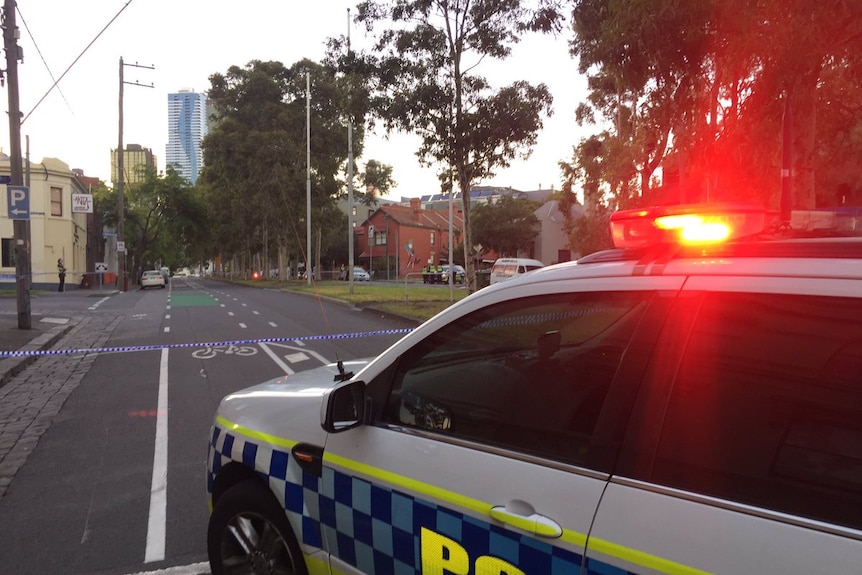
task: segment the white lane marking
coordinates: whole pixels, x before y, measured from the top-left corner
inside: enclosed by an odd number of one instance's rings
[[[128,575],[201,575],[210,573],[208,561],[189,565],[172,567],[153,571],[143,572],[138,572]]]
[[[220,304],[220,307],[224,308],[225,306],[226,308],[225,304]]]
[[[315,358],[324,365],[329,365],[327,364],[333,363],[319,353],[307,348],[304,350],[295,348],[289,345],[283,343],[279,343],[269,342],[268,345],[281,348],[295,351],[299,352],[303,352],[308,354]]]
[[[246,329],[247,327],[248,326],[244,323],[239,323],[239,325],[241,328]]]
[[[260,315],[260,312],[258,311],[253,311],[252,313],[255,315]]]
[[[102,298],[96,302],[91,306],[87,309],[91,310],[95,310],[98,307],[103,303],[109,299],[107,296]]]
[[[295,352],[297,353],[288,354],[283,357],[292,364],[297,363],[302,361],[306,361],[310,358],[303,352]]]
[[[232,317],[233,316],[235,315],[234,312],[228,312],[228,315]]]
[[[270,326],[275,328],[278,327],[276,323],[274,322],[268,322]]]
[[[168,411],[168,348],[162,348],[161,353],[155,442],[148,525],[144,563],[164,560],[165,556],[166,537],[167,471],[168,427],[167,417]]]
[[[167,310],[170,310],[171,308],[170,304],[169,306],[168,304],[166,307]]]
[[[295,373],[292,369],[279,358],[278,355],[273,352],[266,343],[259,343],[259,345],[264,351],[286,374],[291,375]]]
[[[163,331],[164,333],[168,333],[170,332],[170,328],[169,326],[165,326]]]
[[[171,315],[170,314],[166,314],[165,317],[165,319],[170,319],[171,317]]]
[[[244,307],[247,307],[247,304],[245,303],[240,304]]]
[[[298,346],[303,347],[307,346],[306,345],[303,341],[299,340],[293,340],[293,343]]]

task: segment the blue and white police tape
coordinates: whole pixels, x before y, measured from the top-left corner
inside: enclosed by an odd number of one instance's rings
[[[186,348],[209,348],[266,343],[275,343],[295,341],[321,341],[405,334],[411,332],[412,328],[395,329],[336,334],[328,334],[311,336],[268,338],[230,341],[185,343],[142,346],[108,347],[98,348],[25,351],[0,351],[0,358],[17,357],[72,355],[100,353],[126,352]]]

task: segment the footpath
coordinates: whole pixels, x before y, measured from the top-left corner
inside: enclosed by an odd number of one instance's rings
[[[0,357],[0,499],[4,496],[19,469],[24,465],[44,432],[48,429],[64,403],[89,370],[98,354],[52,354],[43,356]],[[110,334],[121,320],[121,316],[101,315],[71,318],[65,323],[44,322],[34,317],[31,330],[19,330],[17,315],[5,314],[0,316],[0,351],[35,352],[94,348],[103,347]]]

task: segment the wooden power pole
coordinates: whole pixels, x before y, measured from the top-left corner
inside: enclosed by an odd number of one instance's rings
[[[10,185],[21,187],[24,183],[20,136],[21,128],[21,119],[19,99],[19,89],[17,65],[22,56],[18,43],[19,30],[16,24],[16,0],[5,0],[3,11],[3,32],[7,66],[5,71],[8,83],[10,150]],[[15,259],[18,325],[18,329],[31,329],[30,282],[30,245],[29,220],[14,219],[13,223],[15,246]]]

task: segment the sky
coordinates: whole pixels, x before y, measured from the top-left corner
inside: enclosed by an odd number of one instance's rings
[[[119,143],[119,61],[124,60],[123,145],[136,144],[151,149],[158,159],[158,169],[163,172],[167,139],[167,95],[187,88],[201,93],[209,89],[209,76],[235,65],[244,67],[250,60],[277,60],[289,66],[305,57],[317,61],[324,56],[326,39],[348,33],[348,7],[355,14],[355,1],[245,0],[241,2],[218,0],[18,0],[17,21],[24,60],[18,64],[22,150],[34,163],[53,156],[90,176],[110,181],[110,152]],[[518,80],[547,84],[554,98],[554,115],[546,120],[529,160],[515,160],[510,167],[478,185],[509,187],[520,190],[560,189],[559,160],[570,160],[573,146],[590,131],[576,124],[573,111],[586,94],[586,80],[577,73],[577,63],[568,54],[566,37],[531,36],[516,46],[514,55],[505,61],[482,60],[475,72],[487,77],[493,86],[501,87]],[[415,154],[420,142],[413,134],[368,133],[364,155],[356,160],[361,165],[370,158],[392,166],[395,185],[389,197],[415,197],[440,191],[434,169],[421,166]],[[351,45],[358,50],[371,44],[363,28],[350,24]],[[0,128],[0,149],[9,153],[8,118]],[[8,111],[8,82],[1,105]]]

